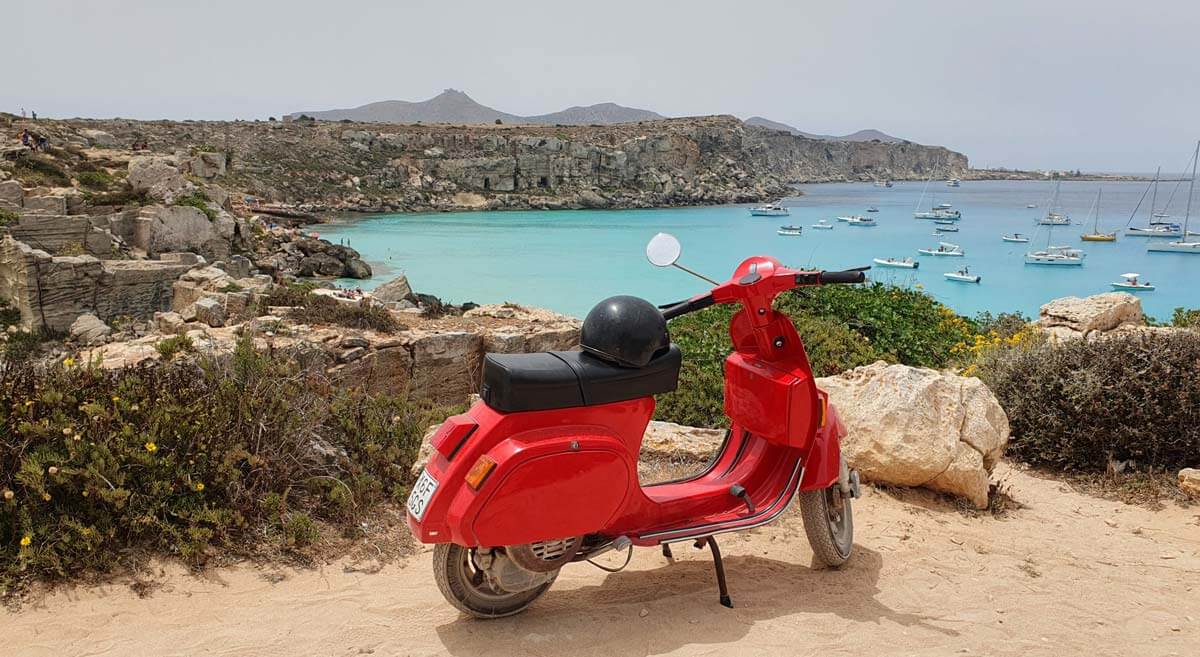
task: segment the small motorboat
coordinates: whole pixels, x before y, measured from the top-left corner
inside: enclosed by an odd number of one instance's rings
[[[901,259],[893,258],[873,258],[874,263],[882,267],[917,269],[919,268],[920,263],[909,257]]]
[[[1039,206],[1035,203],[1030,203],[1026,205],[1026,208],[1031,209],[1035,209]]]
[[[878,208],[874,206],[872,206],[867,208],[866,212],[871,213],[875,213],[879,212]]]
[[[1019,233],[1015,233],[1011,235],[1003,235],[1001,239],[1005,242],[1018,243],[1028,243],[1030,240],[1029,236],[1023,235]]]
[[[948,272],[944,273],[944,277],[950,280],[961,282],[976,283],[981,283],[981,276],[970,273],[968,267],[964,266],[963,268],[955,272]]]
[[[961,181],[956,178],[952,178],[946,181],[946,186],[951,187],[960,187]]]
[[[815,229],[830,230],[834,229],[834,225],[826,219],[820,219],[817,223],[810,226]]]
[[[938,225],[948,226],[949,225],[953,225],[956,223],[952,220],[934,220],[933,224],[934,223]]]
[[[874,184],[875,187],[884,187],[889,188],[893,187],[893,183],[889,180],[887,181],[875,181]]]
[[[751,216],[786,216],[790,215],[789,209],[778,204],[767,204],[762,206],[749,209]]]
[[[946,232],[959,232],[959,227],[949,224],[951,225],[945,225],[939,226],[935,228],[935,233]]]
[[[802,227],[793,225],[779,226],[777,234],[785,236],[802,236]]]
[[[1137,273],[1126,273],[1121,275],[1122,281],[1111,283],[1111,287],[1116,290],[1135,292],[1147,292],[1155,290],[1155,286],[1147,282],[1141,282],[1139,279],[1140,275]]]
[[[855,216],[850,218],[847,222],[848,226],[871,227],[877,226],[877,222],[873,218],[859,216]]]
[[[848,215],[844,216],[836,216],[837,221],[842,222],[848,222],[859,216],[857,215]]]
[[[934,248],[918,249],[918,253],[923,255],[940,256],[948,256],[961,257],[966,255],[961,246],[945,242],[941,242],[938,247]]]

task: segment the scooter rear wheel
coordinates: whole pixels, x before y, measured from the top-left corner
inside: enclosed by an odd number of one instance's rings
[[[464,613],[482,619],[499,618],[514,615],[524,610],[549,589],[557,576],[557,572],[544,584],[528,591],[512,592],[494,589],[480,570],[476,567],[473,557],[474,550],[454,544],[438,544],[434,546],[433,562],[435,578],[439,589],[448,602]]]
[[[828,567],[839,567],[845,563],[851,555],[853,543],[853,521],[850,496],[844,496],[839,485],[835,484],[822,490],[804,491],[800,492],[800,504],[804,526],[816,560]]]

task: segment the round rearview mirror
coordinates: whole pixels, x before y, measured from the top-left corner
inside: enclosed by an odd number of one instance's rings
[[[681,244],[675,236],[665,233],[657,233],[648,243],[646,247],[646,256],[650,263],[659,267],[666,267],[675,264],[681,254]]]

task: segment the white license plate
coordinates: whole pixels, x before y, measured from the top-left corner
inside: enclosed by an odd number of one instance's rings
[[[439,484],[427,471],[423,471],[413,487],[407,501],[407,510],[417,521],[421,520],[433,495],[436,491]]]

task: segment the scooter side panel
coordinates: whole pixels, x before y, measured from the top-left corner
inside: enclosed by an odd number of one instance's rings
[[[837,482],[840,475],[840,441],[846,432],[833,405],[827,403],[827,395],[823,391],[819,393],[827,405],[825,425],[818,429],[812,445],[804,457],[805,466],[799,490],[821,490]]]
[[[603,529],[624,501],[629,487],[629,467],[622,454],[599,446],[594,438],[590,446],[572,450],[569,442],[563,442],[559,452],[522,461],[497,483],[491,495],[478,510],[472,525],[478,544],[491,546],[521,544],[581,535]]]

